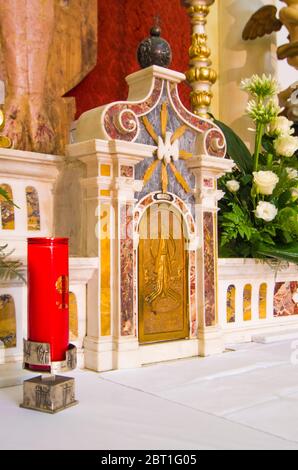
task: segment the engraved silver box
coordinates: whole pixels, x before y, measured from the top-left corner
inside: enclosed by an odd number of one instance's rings
[[[23,388],[23,402],[20,407],[53,414],[75,405],[78,403],[75,397],[75,383],[74,378],[65,377],[57,375],[55,376],[40,376],[24,381]]]

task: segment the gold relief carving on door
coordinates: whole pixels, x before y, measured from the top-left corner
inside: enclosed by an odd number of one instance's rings
[[[184,225],[182,215],[174,209],[172,205],[167,203],[157,203],[150,207],[146,212],[140,222],[139,231],[140,238],[139,245],[139,339],[141,343],[188,338],[189,323],[188,318],[188,288],[187,284],[188,274],[188,261]]]

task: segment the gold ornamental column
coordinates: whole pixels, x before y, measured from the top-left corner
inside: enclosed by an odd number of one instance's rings
[[[209,7],[213,4],[215,0],[184,0],[184,4],[187,8],[187,12],[191,20],[192,30],[192,43],[189,52],[190,61],[189,65],[189,69],[186,73],[187,80],[192,89],[190,96],[191,100],[192,111],[198,115],[207,118],[209,117],[209,111],[213,95],[211,90],[212,86],[217,80],[217,73],[211,68],[212,62],[210,59],[211,51],[207,44],[207,39],[206,29],[207,17],[209,13]]]

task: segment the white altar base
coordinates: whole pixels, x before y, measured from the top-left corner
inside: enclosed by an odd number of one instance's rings
[[[194,358],[123,371],[113,371],[100,374],[87,371],[77,371],[72,374],[76,377],[77,394],[80,404],[52,417],[46,414],[22,409],[17,406],[22,401],[22,387],[13,387],[0,390],[1,423],[6,423],[0,427],[0,449],[175,449],[298,449],[297,425],[298,415],[298,389],[297,382],[298,366],[291,365],[292,342],[285,341],[267,345],[254,344],[238,345],[236,351],[206,358]]]

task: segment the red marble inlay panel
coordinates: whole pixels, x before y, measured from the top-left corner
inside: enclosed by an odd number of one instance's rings
[[[133,167],[131,166],[121,165],[120,170],[120,176],[122,177],[133,178]]]
[[[205,212],[203,217],[204,225],[204,291],[205,313],[205,326],[213,326],[216,321],[216,295],[215,291],[216,287],[215,278],[215,268],[214,245],[215,241],[214,236],[214,218],[213,213],[209,212]]]
[[[274,316],[289,316],[298,314],[298,303],[294,303],[293,296],[297,291],[298,287],[298,282],[294,281],[292,282],[278,282],[275,284],[274,301]]]
[[[203,181],[203,185],[204,187],[213,189],[214,187],[214,182],[213,178],[205,178]]]
[[[133,229],[133,206],[131,205],[127,204],[120,207],[120,224],[121,228],[120,239],[120,278],[121,286],[120,290],[121,296],[121,335],[126,336],[134,334],[134,283],[133,279],[134,271],[134,260],[132,231]]]
[[[189,254],[189,262],[190,268],[189,266],[190,276],[190,283],[189,287],[190,293],[190,308],[191,328],[191,336],[193,337],[197,336],[197,330],[198,326],[197,321],[197,314],[196,291],[196,252],[194,251],[190,251]]]

